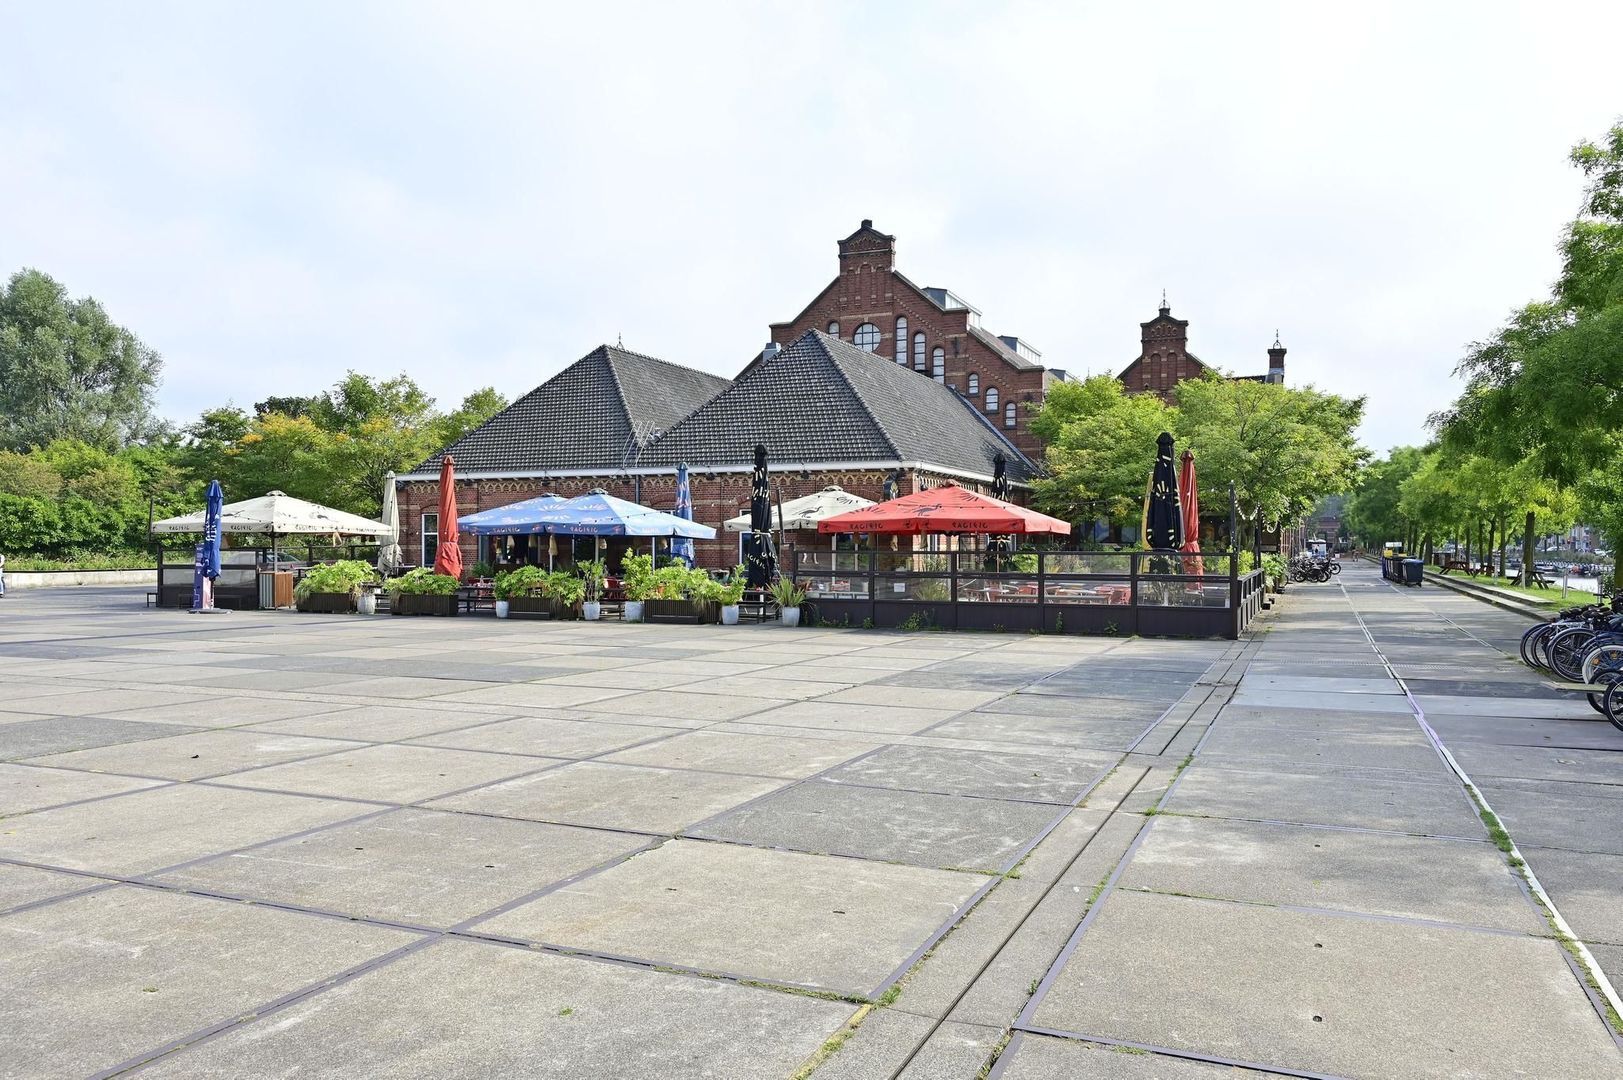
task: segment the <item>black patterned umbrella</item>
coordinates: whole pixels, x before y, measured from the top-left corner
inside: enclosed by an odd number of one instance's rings
[[[767,454],[764,444],[757,444],[754,451],[754,467],[752,475],[750,507],[750,533],[746,540],[746,581],[749,588],[762,589],[770,587],[776,575],[776,555],[771,535],[772,519]]]
[[[1184,544],[1181,503],[1179,495],[1173,449],[1173,436],[1163,431],[1157,441],[1157,455],[1146,500],[1144,519],[1144,537],[1147,546],[1154,550],[1176,551]]]
[[[991,487],[991,496],[1006,501],[1009,497],[1006,458],[1000,453],[995,456],[994,467],[994,475]],[[1008,554],[1013,547],[1009,536],[999,535],[989,538],[987,549],[989,554],[998,557]]]

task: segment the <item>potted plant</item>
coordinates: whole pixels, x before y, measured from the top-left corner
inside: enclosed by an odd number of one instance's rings
[[[389,584],[391,614],[453,616],[457,615],[457,591],[460,582],[454,577],[436,574],[429,568],[420,567],[392,580]]]
[[[644,604],[653,591],[653,555],[626,555],[622,561],[622,568],[625,598],[623,617],[626,622],[642,622],[644,615]]]
[[[584,588],[583,616],[588,621],[597,621],[601,613],[600,592],[606,576],[606,566],[603,561],[595,559],[579,563],[576,567]]]
[[[745,591],[746,583],[743,565],[736,566],[727,581],[715,583],[710,597],[720,606],[720,620],[723,625],[737,625],[740,613],[739,605]]]
[[[787,627],[795,627],[799,625],[802,605],[807,593],[786,576],[780,576],[771,589],[771,595],[779,607],[783,625]]]
[[[508,618],[514,601],[521,598],[529,598],[530,593],[545,579],[546,574],[539,567],[526,565],[510,571],[497,573],[494,578],[492,592],[495,599],[496,618]]]
[[[585,581],[569,571],[556,571],[547,574],[537,591],[545,611],[556,619],[573,619],[579,617],[579,610],[585,595]]]
[[[343,560],[311,567],[295,587],[295,605],[300,612],[344,613],[357,611],[362,585],[374,581],[375,571],[371,566],[360,560]]]
[[[643,610],[646,621],[669,621],[692,622],[706,621],[707,607],[704,597],[713,584],[706,572],[696,569],[691,569],[680,563],[670,563],[653,572]]]

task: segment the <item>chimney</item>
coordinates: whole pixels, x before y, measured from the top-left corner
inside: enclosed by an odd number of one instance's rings
[[[781,348],[779,344],[773,341],[769,341],[764,347],[762,351],[762,362],[768,362],[775,358],[779,353]]]
[[[1269,359],[1269,368],[1266,382],[1273,383],[1284,383],[1284,359],[1287,351],[1280,341],[1277,329],[1276,331],[1276,339],[1272,346],[1267,350]]]
[[[895,251],[894,247],[895,237],[880,232],[874,228],[872,219],[862,219],[860,227],[849,236],[838,242],[840,261],[842,273],[855,273],[863,270],[887,272],[894,268]]]

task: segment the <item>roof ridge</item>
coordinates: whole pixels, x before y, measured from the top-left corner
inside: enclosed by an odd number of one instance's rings
[[[990,421],[973,402],[952,387],[946,387],[952,396],[1006,447],[1018,458],[1024,461],[1035,470],[1039,467],[1037,463],[1016,446],[998,426]]]
[[[605,343],[592,351],[595,353],[601,351],[612,383],[616,391],[615,397],[625,418],[627,427],[631,434],[631,442],[640,448],[639,432],[626,397],[626,391],[615,362],[614,350]]]
[[[901,459],[902,455],[890,432],[869,406],[865,396],[851,381],[840,362],[833,354],[827,343],[834,341],[844,346],[844,342],[815,329],[809,329],[802,339],[807,335],[813,335],[816,343],[822,350],[837,374],[840,381],[857,401],[863,412],[879,433],[883,443],[897,459]],[[868,353],[853,345],[849,347],[861,353],[866,357],[873,357],[877,360],[876,354]]]

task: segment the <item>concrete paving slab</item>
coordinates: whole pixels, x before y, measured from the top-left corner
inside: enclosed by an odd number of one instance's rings
[[[933,1020],[887,1008],[876,1008],[865,1017],[856,1031],[811,1073],[813,1080],[873,1080],[878,1077],[894,1077],[936,1024]]]
[[[55,805],[145,789],[159,785],[159,781],[105,776],[14,764],[0,764],[0,817],[14,815]]]
[[[1600,751],[1561,747],[1531,747],[1499,746],[1463,741],[1449,747],[1459,763],[1474,780],[1504,777],[1572,782],[1623,787],[1623,737],[1619,737],[1617,751]]]
[[[1522,697],[1446,696],[1428,696],[1416,695],[1416,701],[1426,715],[1439,714],[1470,716],[1542,717],[1557,719],[1590,719],[1596,715],[1586,702],[1580,699],[1535,699]]]
[[[620,834],[557,825],[420,810],[399,810],[355,824],[336,827],[162,875],[160,880],[180,885],[369,918],[446,928],[562,879],[641,848],[645,841]]]
[[[1377,770],[1363,770],[1293,764],[1287,767],[1236,767],[1214,763],[1202,754],[1181,776],[1165,807],[1177,813],[1379,829],[1416,834],[1447,835],[1478,838],[1484,835],[1481,823],[1463,790],[1447,778]]]
[[[118,687],[98,686],[93,692],[54,695],[48,698],[36,699],[33,707],[26,711],[42,711],[57,716],[73,716],[106,715],[150,707],[154,714],[139,719],[154,720],[160,718],[166,709],[173,709],[192,703],[208,700],[206,696],[195,692],[174,692],[163,690],[143,690]]]
[[[1546,921],[1533,910],[1503,855],[1492,844],[1163,815],[1155,817],[1120,881],[1120,888],[1222,898],[1267,904],[1305,906],[1465,924],[1533,934],[1549,933]]]
[[[825,740],[786,735],[746,734],[705,730],[680,734],[666,740],[606,755],[602,760],[609,763],[653,766],[800,779],[882,746],[880,742],[835,737]]]
[[[592,762],[573,762],[565,766],[432,802],[435,808],[532,820],[669,835],[785,785],[782,779]]]
[[[1311,693],[1317,695],[1369,694],[1386,695],[1402,695],[1402,690],[1395,681],[1387,677],[1311,676],[1276,674],[1256,674],[1248,673],[1243,681],[1247,688]],[[1339,698],[1331,702],[1339,707]],[[1327,700],[1321,696],[1318,700],[1322,703]]]
[[[374,745],[301,762],[271,766],[231,776],[231,785],[396,803],[417,802],[477,785],[488,784],[548,766],[548,761],[531,757],[407,745]]]
[[[353,698],[369,699],[378,697],[408,699],[440,698],[462,693],[491,689],[499,691],[508,687],[477,680],[412,676],[389,676],[373,678],[355,678],[350,675],[344,685],[332,687],[330,692]],[[428,665],[413,665],[421,668]]]
[[[535,682],[531,683],[509,683],[460,691],[452,690],[432,696],[436,702],[478,704],[500,706],[518,706],[549,709],[572,708],[579,705],[615,698],[626,694],[627,690],[614,688],[562,685],[552,682]]]
[[[852,1005],[611,963],[449,940],[430,947],[267,1018],[162,1060],[146,1073],[156,1077],[230,1078],[279,1075],[378,1076],[430,1076],[447,1080],[477,1080],[497,1076],[524,1076],[547,1080],[580,1080],[585,1077],[656,1077],[674,1080],[751,1080],[792,1075],[851,1014]]]
[[[1220,717],[1201,752],[1202,757],[1236,763],[1266,761],[1384,768],[1441,777],[1448,769],[1418,730],[1413,733],[1352,732],[1324,733],[1243,727],[1227,724]]]
[[[230,674],[197,681],[195,685],[232,690],[259,690],[285,692],[300,691],[325,693],[343,687],[346,694],[356,681],[353,676],[342,673],[288,670]]]
[[[940,1025],[929,1037],[906,1068],[898,1076],[898,1080],[958,1080],[965,1077],[977,1077],[999,1048],[1003,1033],[1000,1027],[986,1027],[950,1021]]]
[[[1590,952],[1615,990],[1623,986],[1623,946],[1591,945]]]
[[[1623,946],[1623,855],[1584,853],[1522,846],[1521,852],[1575,934],[1585,941]]]
[[[31,758],[29,764],[95,772],[132,774],[178,780],[191,780],[217,776],[260,765],[278,763],[365,745],[361,743],[287,735],[226,730],[197,732]]]
[[[707,694],[672,690],[638,692],[585,703],[582,709],[612,719],[669,726],[695,727],[758,713],[784,703],[782,699]]]
[[[345,706],[322,703],[324,711],[296,718],[267,722],[253,722],[253,730],[369,742],[402,741],[503,719],[505,714],[465,711],[428,704]]]
[[[873,991],[985,882],[977,875],[678,839],[477,925],[480,931],[663,963],[859,995]]]
[[[366,806],[311,798],[196,785],[172,785],[152,788],[94,802],[43,810],[0,821],[0,857],[122,876],[135,875],[350,818],[366,812]]]
[[[259,1005],[412,942],[417,935],[355,923],[154,890],[120,886],[0,919],[0,983],[24,991],[0,995],[0,1060],[11,1075],[43,1078],[88,1076],[199,1029],[248,1012]]]
[[[1001,1075],[1002,1080],[1263,1080],[1276,1074],[1225,1066],[1070,1039],[1024,1033],[1002,1055],[1010,1060]]]
[[[0,863],[0,914],[23,905],[96,887],[100,883],[94,879],[78,875]]]
[[[277,721],[329,712],[339,707],[327,702],[278,698],[265,698],[223,695],[215,695],[201,700],[136,708],[102,710],[100,714],[120,719],[189,725],[208,728]]]
[[[749,716],[750,723],[774,727],[807,728],[865,734],[913,734],[953,715],[956,710],[851,704],[817,700],[791,703]],[[896,702],[907,701],[905,693],[897,692]]]
[[[690,830],[694,836],[818,853],[840,854],[927,867],[953,867],[998,872],[1061,811],[1053,805],[846,786],[812,779]]]
[[[1450,748],[1456,751],[1478,744],[1509,747],[1528,746],[1568,750],[1581,749],[1608,752],[1623,748],[1616,730],[1596,713],[1593,720],[1554,720],[1546,718],[1472,717],[1446,715],[1428,716],[1428,722]],[[1489,761],[1487,769],[1503,770],[1507,767]],[[1616,771],[1617,778],[1623,782],[1623,764]]]
[[[1117,755],[1098,751],[1080,760],[1028,754],[1000,754],[894,745],[834,770],[823,778],[830,782],[945,794],[1063,804],[1075,802],[1094,780],[1116,763]]]
[[[1553,940],[1340,916],[1305,914],[1276,908],[1117,891],[1108,898],[1034,1014],[1036,1026],[1288,1068],[1346,1076],[1453,1077],[1491,1061],[1502,1075],[1623,1077],[1623,1059]]]
[[[823,700],[834,702],[882,706],[904,705],[916,708],[938,708],[952,710],[969,710],[984,706],[1005,696],[1001,692],[993,690],[934,689],[912,686],[902,693],[889,686],[862,685],[830,693]]]
[[[16,760],[80,749],[172,736],[179,730],[175,725],[118,720],[87,716],[40,719],[0,725],[0,760]]]
[[[1134,707],[1125,710],[1089,709],[1064,715],[1020,714],[977,711],[932,728],[929,733],[934,737],[991,740],[1007,743],[1012,751],[1044,747],[1073,747],[1103,750],[1124,751],[1150,727],[1158,714]]]
[[[1385,693],[1357,693],[1341,692],[1329,694],[1325,691],[1287,690],[1253,687],[1243,683],[1232,702],[1237,706],[1253,706],[1311,710],[1329,706],[1339,711],[1370,712],[1397,714],[1405,718],[1413,716],[1407,701],[1401,694]]]
[[[673,734],[670,728],[605,722],[585,718],[585,714],[575,713],[567,716],[533,715],[498,721],[411,740],[416,745],[429,745],[461,749],[567,758],[589,757],[655,738],[669,737]]]

